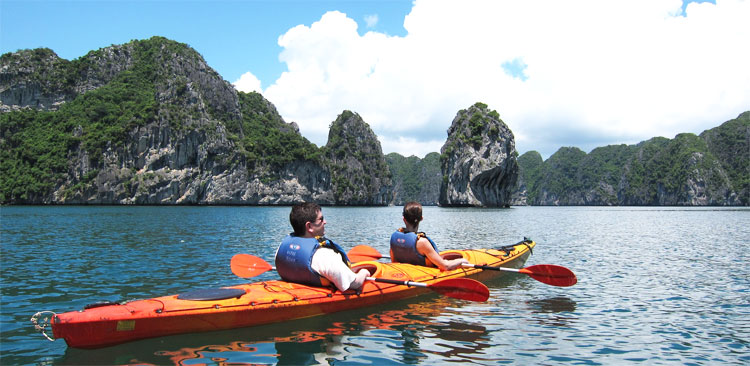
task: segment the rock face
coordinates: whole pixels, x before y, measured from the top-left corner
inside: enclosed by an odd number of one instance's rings
[[[390,201],[392,188],[391,175],[386,162],[379,142],[375,134],[359,115],[350,111],[343,111],[331,125],[327,143],[324,149],[324,153],[329,163],[332,179],[332,186],[335,198],[335,205],[387,205]]]
[[[700,136],[689,133],[678,134],[674,139],[659,137],[644,141],[636,145],[614,145],[596,148],[588,154],[575,147],[563,147],[543,162],[538,152],[527,152],[519,158],[523,185],[518,185],[519,197],[525,195],[526,203],[532,205],[598,205],[609,206],[618,205],[641,206],[745,206],[750,205],[750,112],[745,112],[733,120],[727,121],[720,126],[703,132]]]
[[[518,174],[517,154],[513,134],[496,111],[488,109],[487,104],[477,103],[467,110],[460,110],[448,130],[448,139],[441,149],[441,168],[443,179],[440,190],[439,205],[444,206],[463,206],[506,207],[511,204]]]
[[[434,152],[427,154],[422,160],[415,156],[405,157],[397,153],[391,153],[385,156],[393,177],[393,197],[390,204],[397,205],[403,205],[409,201],[416,201],[424,205],[434,206],[438,205],[440,189],[440,184],[442,180],[442,175],[440,169],[440,154]]]
[[[517,180],[516,189],[514,193],[511,205],[516,206],[522,206],[531,204],[531,200],[527,197],[530,190],[529,184],[533,184],[539,181],[539,175],[544,163],[541,154],[535,151],[530,151],[518,157],[517,161],[519,166],[519,176]]]
[[[750,110],[740,114],[737,118],[725,122],[719,126],[702,132],[699,137],[704,140],[708,148],[708,153],[715,156],[731,183],[731,189],[736,195],[736,205],[750,205]],[[731,197],[730,193],[724,197]]]
[[[700,135],[681,134],[672,139],[656,138],[631,146],[621,145],[598,148],[587,154],[575,148],[563,148],[544,162],[539,154],[516,158],[513,136],[496,112],[479,103],[458,113],[452,124],[436,169],[437,153],[420,161],[402,160],[404,167],[393,180],[376,136],[358,114],[346,110],[332,123],[327,146],[319,148],[300,135],[296,124],[285,122],[272,104],[257,93],[240,93],[213,71],[196,51],[180,43],[157,37],[92,51],[77,60],[65,61],[48,49],[25,50],[0,56],[0,204],[208,204],[285,205],[311,200],[326,205],[375,205],[398,204],[413,199],[427,205],[437,203],[444,206],[581,205],[750,205],[750,111]],[[517,163],[524,167],[517,183]]]
[[[285,205],[303,201],[315,201],[321,204],[386,204],[390,193],[390,176],[378,173],[386,169],[378,140],[361,119],[341,118],[333,126],[342,126],[332,136],[346,140],[355,139],[356,149],[337,145],[319,149],[300,135],[296,123],[285,123],[272,104],[256,93],[239,93],[213,70],[197,52],[185,45],[159,37],[93,51],[80,59],[69,61],[59,59],[50,49],[28,50],[1,56],[0,68],[0,204],[224,204]]]
[[[35,50],[26,50],[3,55],[0,65],[0,112],[7,112],[29,107],[42,110],[55,110],[63,103],[73,98],[75,94],[75,85],[64,85],[67,70],[70,66],[70,62],[60,58],[50,49],[37,49]]]

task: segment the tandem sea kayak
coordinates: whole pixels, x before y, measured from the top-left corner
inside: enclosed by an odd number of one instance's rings
[[[64,339],[70,348],[97,348],[152,337],[254,326],[308,317],[381,304],[416,296],[430,292],[429,286],[446,280],[468,278],[480,281],[499,276],[503,271],[492,271],[487,267],[522,268],[536,243],[528,238],[523,241],[497,249],[448,250],[440,253],[447,259],[463,257],[476,266],[442,272],[438,269],[407,264],[370,261],[359,262],[353,265],[354,271],[366,267],[375,278],[400,281],[418,281],[428,287],[418,287],[402,284],[367,281],[359,292],[351,291],[342,292],[329,288],[314,287],[277,280],[263,281],[227,287],[192,291],[180,294],[122,303],[98,303],[86,306],[83,310],[63,313],[41,312],[32,317],[35,328],[51,340]],[[47,335],[51,326],[52,336]]]

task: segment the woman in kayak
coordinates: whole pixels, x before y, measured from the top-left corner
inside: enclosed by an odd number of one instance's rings
[[[439,255],[436,244],[426,236],[424,232],[418,232],[419,223],[423,220],[421,203],[411,201],[404,206],[403,213],[403,219],[405,227],[399,229],[392,234],[390,241],[390,254],[392,262],[398,262],[439,268],[442,271],[452,270],[460,267],[462,263],[468,263],[467,259],[461,258],[450,260],[446,260]]]
[[[282,242],[277,251],[275,258],[276,269],[281,278],[286,281],[315,286],[327,287],[333,284],[341,291],[360,288],[370,274],[366,269],[362,269],[355,274],[349,266],[349,260],[342,248],[332,241],[324,237],[326,222],[319,205],[309,202],[293,205],[290,215],[290,222],[294,230]]]

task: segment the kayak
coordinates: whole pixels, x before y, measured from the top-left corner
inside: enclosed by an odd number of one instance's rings
[[[62,339],[72,348],[98,348],[151,337],[248,327],[309,317],[381,304],[421,295],[430,292],[429,288],[371,281],[367,281],[359,291],[350,290],[343,292],[328,287],[316,287],[275,280],[217,288],[196,290],[180,294],[122,303],[97,303],[88,305],[82,310],[63,313],[41,312],[32,317],[35,328],[51,340]],[[458,278],[469,278],[480,281],[499,276],[503,272],[485,270],[480,267],[522,268],[536,243],[528,238],[523,241],[497,249],[448,250],[440,253],[446,259],[464,258],[477,267],[465,267],[443,272],[436,268],[399,263],[385,263],[374,261],[358,262],[352,265],[355,272],[361,268],[367,268],[373,277],[386,280],[417,281],[427,285]],[[52,337],[47,335],[49,325],[52,331]]]
[[[333,288],[315,287],[277,280],[272,280],[219,288],[197,290],[180,294],[122,303],[97,303],[86,306],[83,310],[56,314],[49,312],[38,312],[32,319],[35,327],[51,340],[63,338],[68,346],[74,348],[98,348],[146,338],[178,334],[220,330],[269,324],[376,305],[421,295],[431,291],[423,287],[406,286],[390,283],[367,281],[359,292],[351,290],[342,292]],[[354,272],[365,267],[374,277],[393,280],[418,281],[427,285],[455,278],[472,278],[480,281],[498,276],[501,272],[489,271],[477,268],[463,268],[442,272],[436,268],[399,263],[383,263],[375,261],[363,261],[353,265]],[[445,259],[465,258],[472,264],[497,267],[516,268],[522,267],[535,245],[534,241],[527,239],[516,244],[498,249],[449,250],[440,253]],[[45,332],[47,325],[51,326],[53,336],[49,337]],[[44,313],[48,313],[49,317],[43,319]]]

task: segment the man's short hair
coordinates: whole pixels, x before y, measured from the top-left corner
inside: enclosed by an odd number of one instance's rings
[[[312,202],[304,202],[293,206],[290,215],[290,222],[294,230],[294,234],[297,236],[304,236],[306,232],[306,222],[314,222],[317,218],[317,214],[321,211],[321,207],[317,204]]]

